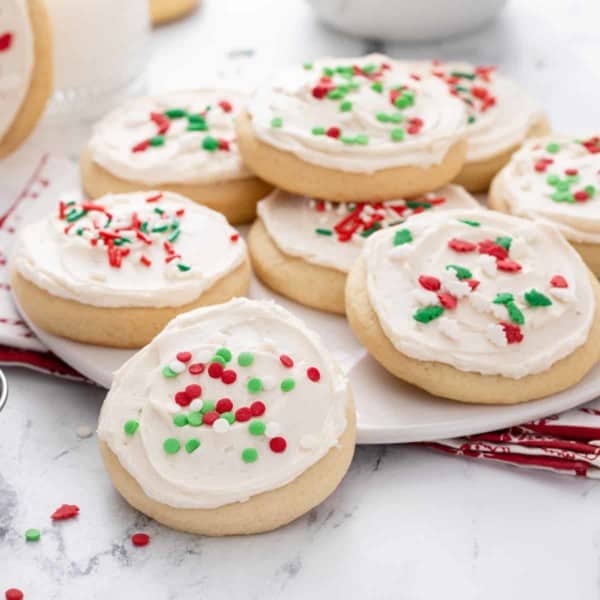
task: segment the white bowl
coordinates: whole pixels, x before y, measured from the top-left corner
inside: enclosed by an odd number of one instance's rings
[[[346,33],[366,38],[416,42],[448,38],[479,28],[494,17],[503,8],[507,0],[420,0],[416,1],[400,0],[307,0],[322,20],[329,25]]]

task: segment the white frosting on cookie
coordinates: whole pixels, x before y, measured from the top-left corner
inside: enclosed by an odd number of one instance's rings
[[[289,255],[299,257],[310,263],[347,272],[359,255],[367,238],[381,228],[400,223],[410,215],[420,212],[479,207],[477,201],[460,186],[448,185],[438,190],[410,200],[400,199],[386,202],[349,204],[320,201],[276,190],[258,204],[258,213],[269,235],[281,251]]]
[[[28,2],[24,0],[3,0],[0,10],[0,141],[12,124],[28,92],[34,64],[34,52],[33,33],[28,11]]]
[[[106,442],[124,467],[152,499],[177,508],[212,508],[245,500],[293,481],[334,447],[346,427],[346,411],[349,395],[348,382],[323,347],[319,338],[298,319],[272,302],[235,299],[225,304],[196,310],[178,316],[151,342],[118,371],[103,406],[99,423],[99,437]]]
[[[446,85],[433,76],[416,80],[411,78],[403,65],[382,55],[373,54],[360,58],[319,60],[313,64],[283,69],[271,83],[258,90],[248,106],[255,134],[263,141],[281,150],[291,152],[305,161],[341,171],[371,173],[382,169],[406,166],[428,167],[442,162],[448,151],[465,133],[465,104],[446,94]]]
[[[433,74],[445,82],[452,94],[463,100],[467,109],[467,127],[466,132],[468,143],[466,163],[485,160],[497,155],[523,142],[532,126],[543,120],[544,114],[540,104],[531,97],[514,81],[500,74],[492,67],[475,66],[462,62],[450,62],[446,63],[422,61],[407,63],[407,67],[421,74]]]
[[[596,301],[588,270],[578,255],[554,227],[488,211],[454,211],[410,217],[404,224],[383,230],[369,239],[364,250],[367,273],[368,296],[386,336],[398,351],[415,359],[445,363],[461,370],[516,379],[544,371],[587,341],[596,308]],[[435,295],[435,300],[424,306],[415,299],[413,293],[424,289]],[[518,240],[528,240],[518,261],[512,256],[511,247]],[[393,256],[395,247],[410,246],[413,251],[402,260]],[[554,292],[558,289],[570,291],[570,298],[558,301]],[[492,273],[480,259],[488,255],[496,264]],[[459,337],[449,322],[455,322],[461,332]]]
[[[151,185],[174,183],[192,184],[217,182],[252,177],[239,156],[235,136],[234,119],[246,101],[246,95],[239,90],[210,88],[193,91],[172,93],[136,99],[110,113],[96,124],[89,146],[92,160],[112,174],[125,180]]]
[[[497,189],[512,214],[555,224],[568,239],[577,242],[600,244],[600,138],[576,139],[565,135],[553,136],[529,140],[519,151],[512,156],[511,160],[498,176]]]
[[[61,203],[56,211],[41,221],[25,226],[20,231],[13,258],[14,266],[24,277],[53,295],[92,305],[106,307],[154,307],[179,306],[194,301],[220,279],[232,271],[246,259],[247,252],[245,243],[222,215],[176,194],[165,192],[137,192],[128,194],[107,195],[94,202]]]

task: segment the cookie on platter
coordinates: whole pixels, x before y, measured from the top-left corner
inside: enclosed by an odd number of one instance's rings
[[[326,59],[282,70],[271,83],[259,88],[237,120],[238,141],[244,162],[259,176],[282,189],[304,195],[335,201],[385,200],[422,194],[450,182],[463,166],[465,151],[466,110],[464,103],[447,93],[446,84],[434,76],[412,78],[404,65],[385,56],[375,54],[353,59]]]
[[[12,289],[21,308],[34,323],[49,333],[86,343],[125,348],[136,348],[145,345],[176,315],[200,306],[219,303],[246,293],[249,287],[250,269],[245,243],[222,215],[178,195],[167,192],[137,192],[129,194],[108,195],[95,201],[61,201],[56,211],[42,220],[25,226],[20,230],[12,261]]]
[[[172,93],[136,99],[110,113],[96,124],[90,141],[81,158],[83,187],[89,196],[96,198],[109,193],[137,191],[141,189],[164,189],[181,194],[222,213],[233,224],[251,221],[255,215],[257,202],[271,190],[271,186],[253,175],[242,162],[235,137],[234,119],[247,98],[244,92],[229,89],[208,88],[194,91]]]
[[[529,140],[514,156],[508,164],[493,181],[488,201],[490,208],[537,221],[554,224],[580,254],[586,263],[596,276],[600,276],[600,136],[593,136],[577,139],[570,136],[561,135]]]
[[[101,411],[98,433],[104,462],[115,487],[131,505],[164,525],[187,532],[214,536],[257,533],[277,528],[303,515],[331,494],[347,471],[354,452],[355,436],[354,408],[348,381],[328,354],[317,335],[307,329],[301,321],[272,302],[236,299],[224,304],[192,311],[175,318],[150,344],[135,355],[117,373]]]
[[[577,383],[600,359],[600,287],[597,280],[555,227],[489,211],[455,211],[410,217],[404,224],[380,232],[368,240],[363,253],[350,272],[346,292],[347,313],[352,329],[376,360],[395,376],[439,396],[465,402],[508,404],[528,401],[561,391]]]
[[[401,199],[377,203],[334,203],[302,197],[277,189],[258,205],[258,219],[251,228],[248,243],[254,271],[263,282],[276,292],[313,308],[341,314],[345,312],[344,292],[347,274],[369,236],[381,229],[401,222],[412,214],[479,207],[477,201],[459,186],[449,185],[438,190],[410,200]]]
[[[149,0],[149,6],[152,23],[156,25],[172,21],[184,17],[195,9],[199,5],[199,0]]]
[[[51,26],[43,0],[4,0],[0,13],[0,159],[14,151],[29,136],[42,114],[52,90],[53,68],[53,51]]]

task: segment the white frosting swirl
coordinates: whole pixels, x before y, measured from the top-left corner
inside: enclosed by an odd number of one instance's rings
[[[107,195],[94,202],[64,204],[43,220],[23,227],[20,231],[13,258],[15,268],[27,279],[53,295],[92,305],[106,307],[153,307],[180,306],[195,300],[222,277],[232,271],[246,259],[247,251],[245,243],[222,215],[176,194],[165,192],[138,192],[129,194]]]
[[[286,254],[302,258],[310,263],[335,269],[347,273],[360,253],[365,242],[370,235],[381,228],[400,223],[410,215],[424,211],[432,211],[479,207],[477,201],[460,186],[449,185],[416,199],[407,200],[401,199],[378,203],[338,204],[295,195],[281,190],[276,190],[258,204],[258,214],[273,241]]]
[[[28,11],[28,2],[24,0],[3,0],[0,10],[0,141],[12,124],[28,92],[34,64],[34,54],[33,33]]]
[[[156,186],[169,183],[207,183],[246,178],[253,176],[241,161],[235,138],[234,119],[246,101],[246,95],[239,90],[210,88],[193,91],[172,93],[136,99],[113,111],[96,124],[89,146],[92,160],[114,175],[123,179]],[[162,144],[145,146],[149,140]]]
[[[498,192],[512,214],[555,224],[570,241],[600,244],[600,141],[593,138],[577,141],[570,136],[561,135],[529,140],[511,159],[509,163],[498,176],[497,187]]]
[[[516,379],[544,371],[586,342],[595,312],[596,302],[588,271],[581,259],[554,227],[488,211],[455,211],[410,217],[403,225],[383,230],[369,239],[364,249],[369,300],[387,337],[398,351],[415,359],[445,363],[461,370]]]
[[[346,427],[345,413],[349,394],[347,381],[323,347],[319,338],[290,313],[271,302],[235,299],[227,303],[192,311],[178,316],[147,346],[126,363],[116,374],[100,415],[99,436],[117,456],[121,464],[152,499],[177,508],[212,508],[249,499],[253,496],[286,485],[318,461],[334,446]],[[210,370],[210,361],[217,353],[228,360],[224,367],[229,376]],[[134,433],[127,434],[123,428],[128,421],[140,424]],[[195,375],[191,366],[200,363],[207,368]],[[190,395],[183,391],[191,385],[201,386]],[[216,402],[224,398],[230,402]]]
[[[304,161],[343,171],[371,173],[382,169],[405,166],[427,167],[442,162],[451,146],[463,136],[465,131],[465,105],[447,94],[445,84],[434,77],[424,77],[419,81],[411,78],[404,65],[381,55],[373,54],[361,58],[341,59],[322,59],[313,64],[285,69],[271,83],[258,90],[248,105],[255,134],[263,141],[282,150],[292,152]],[[333,137],[327,133],[332,128],[339,130],[339,137]]]
[[[451,93],[464,100],[467,111],[467,126],[466,133],[468,144],[466,163],[486,160],[522,143],[533,125],[543,120],[544,114],[540,104],[531,97],[514,81],[500,74],[492,67],[475,66],[462,62],[452,62],[446,63],[422,61],[420,62],[406,63],[406,67],[422,74],[433,74],[446,82]]]

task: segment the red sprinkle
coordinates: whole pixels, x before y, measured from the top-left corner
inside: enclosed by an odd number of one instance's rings
[[[201,396],[202,392],[202,389],[200,385],[196,384],[190,384],[185,387],[185,392],[191,399],[195,399]]]
[[[250,409],[252,416],[259,416],[263,415],[266,409],[266,408],[264,403],[260,401],[256,401],[251,404]]]
[[[51,518],[53,520],[63,520],[73,518],[78,515],[80,510],[78,506],[74,505],[64,504],[57,509],[52,513]]]
[[[471,252],[475,251],[477,247],[474,243],[464,240],[454,238],[449,241],[448,246],[457,252]]]
[[[202,363],[195,363],[190,365],[188,369],[189,373],[194,375],[198,375],[203,373],[205,369],[205,365]]]
[[[315,367],[309,367],[307,370],[307,375],[310,380],[314,382],[318,382],[320,379],[321,375],[319,370]]]
[[[336,127],[329,127],[326,132],[326,136],[333,138],[339,138],[341,134],[341,132],[340,128]]]
[[[237,409],[235,413],[236,421],[241,422],[245,422],[249,420],[251,418],[252,414],[251,409],[248,407],[239,407],[241,408]]]
[[[191,403],[192,399],[187,393],[186,391],[179,391],[175,393],[174,399],[175,401],[178,405],[183,407],[187,406]]]
[[[509,272],[517,272],[521,270],[522,266],[517,262],[510,259],[504,259],[502,260],[498,260],[496,264],[498,269],[502,271]]]
[[[568,283],[566,279],[561,275],[556,275],[551,278],[550,283],[553,287],[558,288],[569,288]]]
[[[226,100],[222,100],[218,102],[218,105],[224,112],[229,113],[233,110],[232,104],[228,101]]]
[[[11,588],[6,590],[5,595],[5,599],[8,600],[21,600],[25,597],[22,591],[16,588]]]
[[[184,351],[176,354],[176,357],[178,361],[185,363],[189,362],[189,359],[190,361],[192,356],[191,352]]]
[[[439,279],[435,277],[431,276],[424,275],[420,275],[418,279],[421,286],[425,289],[429,291],[438,291],[441,287],[441,283]]]
[[[161,198],[162,200],[163,194],[161,193],[157,193],[157,194],[147,197],[146,200],[147,203],[151,203],[159,201]]]
[[[221,414],[225,412],[230,412],[233,408],[233,402],[228,398],[221,398],[216,404],[216,411]]]
[[[231,150],[230,149],[230,146],[229,141],[226,140],[222,138],[221,137],[218,141],[219,146],[218,146],[220,150],[227,151]]]
[[[516,343],[520,343],[524,337],[520,328],[518,325],[510,324],[512,323],[501,322],[500,324],[504,330],[507,341],[509,344]]]
[[[269,444],[270,448],[273,452],[278,453],[284,452],[287,446],[286,440],[282,437],[275,437],[270,440]]]
[[[209,412],[204,413],[202,422],[207,425],[212,426],[215,421],[220,417],[219,413],[215,411],[209,411]]]
[[[147,267],[150,267],[152,263],[152,262],[147,256],[142,254],[140,257],[140,262]]]
[[[437,295],[441,305],[445,308],[450,309],[454,309],[457,304],[457,298],[452,295],[448,293],[442,293]]]
[[[134,153],[141,152],[147,150],[150,145],[150,140],[143,140],[137,144],[132,147],[131,151]]]
[[[292,358],[287,355],[283,354],[279,357],[282,365],[288,368],[292,368],[294,366],[294,362]]]
[[[221,379],[224,384],[228,385],[232,384],[236,381],[237,377],[237,373],[233,370],[231,369],[227,369],[222,372]]]
[[[208,368],[208,372],[209,376],[215,379],[221,378],[224,368],[222,364],[217,362],[215,362],[210,364]]]
[[[0,52],[9,50],[11,48],[13,39],[13,34],[10,32],[9,32],[2,34],[0,37]]]
[[[469,285],[472,291],[476,290],[479,285],[480,285],[480,281],[479,280],[471,279],[466,280],[466,281]]]
[[[579,202],[583,202],[587,201],[590,197],[590,196],[586,190],[579,190],[573,194],[575,200]]]
[[[479,243],[479,254],[487,254],[493,256],[497,259],[500,260],[504,259],[508,257],[508,251],[503,247],[491,240],[487,239]]]
[[[150,541],[150,537],[148,534],[142,533],[136,533],[131,536],[131,540],[134,546],[146,546]]]
[[[564,170],[565,174],[569,176],[573,176],[578,174],[578,169],[573,168],[569,168]]]
[[[238,233],[235,233],[230,236],[230,240],[233,242],[237,242],[238,241],[240,236],[239,235]]]

